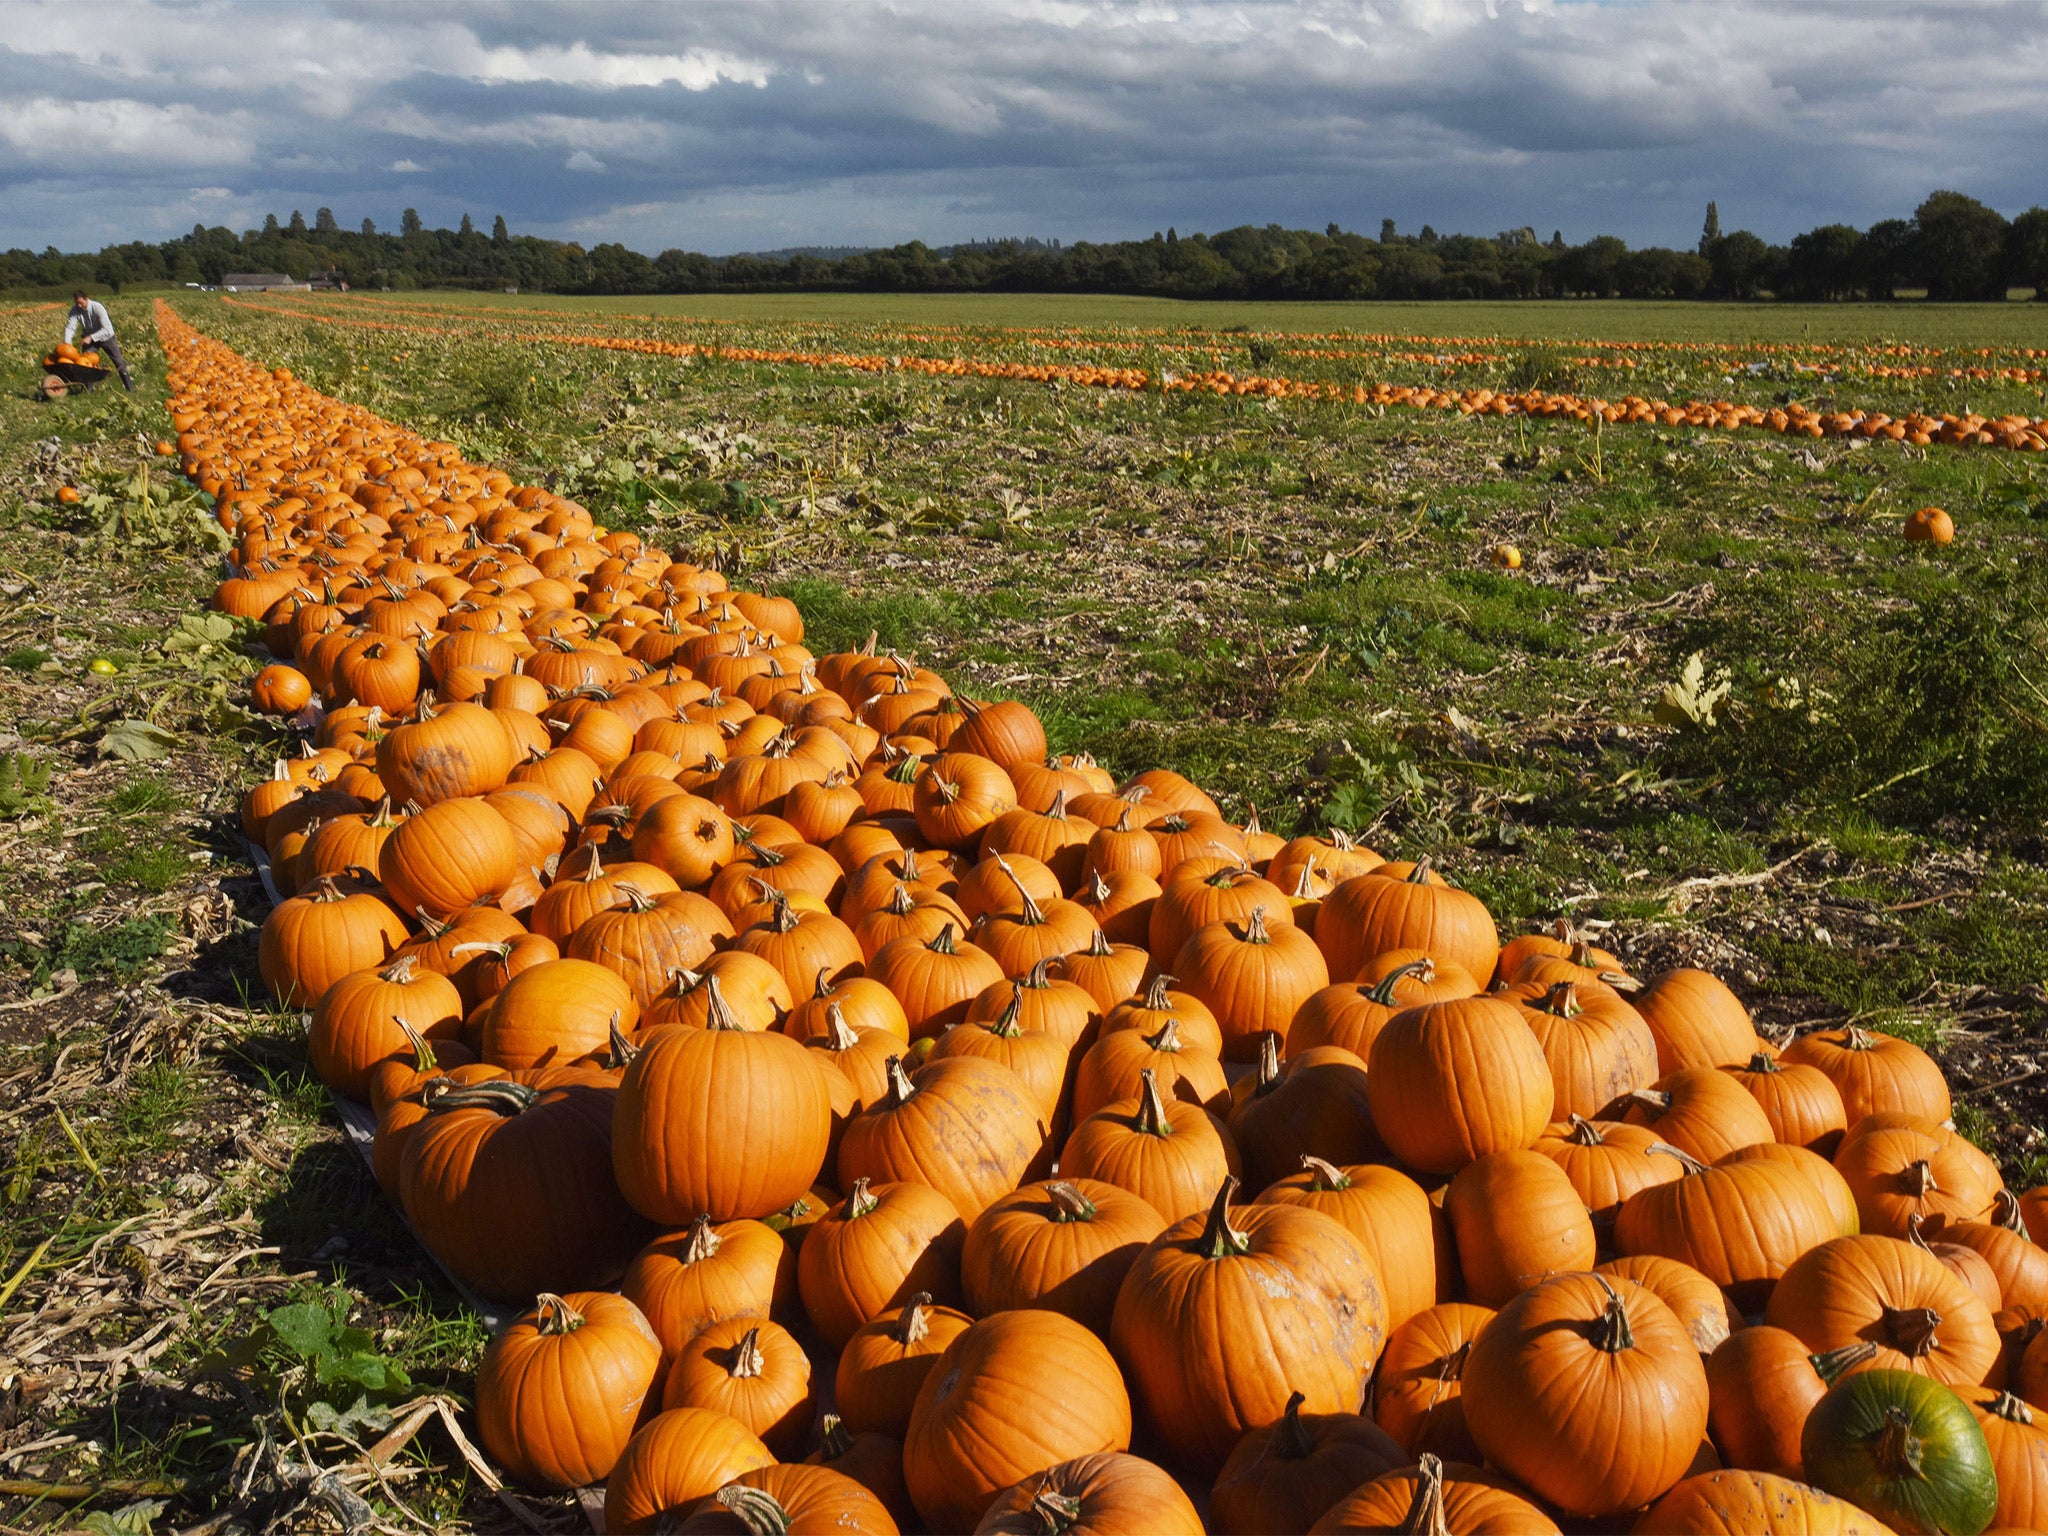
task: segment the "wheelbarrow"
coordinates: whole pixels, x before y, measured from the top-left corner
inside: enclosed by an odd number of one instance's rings
[[[46,365],[46,372],[41,384],[41,394],[47,399],[60,399],[71,393],[89,390],[110,376],[111,369],[59,360]]]

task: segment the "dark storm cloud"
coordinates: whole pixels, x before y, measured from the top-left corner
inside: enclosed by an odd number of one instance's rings
[[[0,69],[0,243],[72,247],[329,206],[348,224],[417,207],[433,223],[502,213],[522,231],[715,250],[1016,233],[1099,238],[1254,221],[1375,228],[1381,218],[1483,232],[1528,224],[1686,244],[1710,196],[1725,220],[1779,239],[1813,223],[1900,215],[1933,186],[1958,186],[2011,212],[2044,199],[2038,147],[2048,126],[2048,5],[1579,4],[1560,0],[1370,0],[1366,3],[1041,3],[592,5],[96,4],[12,0]]]

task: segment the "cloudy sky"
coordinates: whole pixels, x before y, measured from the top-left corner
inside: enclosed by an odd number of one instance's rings
[[[1905,215],[1928,189],[1954,186],[2011,213],[2048,200],[2048,4],[1805,0],[1302,0],[1298,3],[1047,0],[610,4],[0,0],[0,246],[96,248],[104,243],[331,207],[345,225],[393,226],[408,205],[434,225],[503,214],[519,232],[711,251],[1033,234],[1074,240],[1263,223],[1490,232],[1522,225],[1690,245],[1711,197],[1725,224],[1781,239],[1816,223]]]

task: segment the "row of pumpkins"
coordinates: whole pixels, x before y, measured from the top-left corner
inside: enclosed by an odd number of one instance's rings
[[[241,806],[284,897],[261,930],[261,974],[277,998],[311,1010],[310,1055],[325,1083],[376,1113],[375,1173],[443,1266],[482,1296],[531,1307],[489,1346],[475,1389],[482,1443],[514,1480],[545,1489],[606,1482],[607,1529],[1126,1532],[1961,1531],[2048,1525],[2048,1190],[2019,1195],[1953,1126],[1943,1073],[1910,1042],[1844,1027],[1774,1045],[1720,981],[1682,968],[1643,982],[1568,931],[1502,938],[1485,906],[1421,861],[1389,861],[1339,835],[1278,838],[1164,769],[1118,783],[1086,758],[1053,755],[1027,707],[968,700],[913,662],[865,648],[814,656],[796,608],[596,526],[586,511],[252,364],[163,314],[181,458],[238,542],[217,606],[259,621],[277,663],[257,678],[258,703],[318,725]]]

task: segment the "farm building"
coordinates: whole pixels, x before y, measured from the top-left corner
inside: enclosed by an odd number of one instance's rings
[[[221,287],[229,292],[248,291],[310,291],[311,283],[297,280],[286,274],[268,274],[230,273],[223,277]]]

